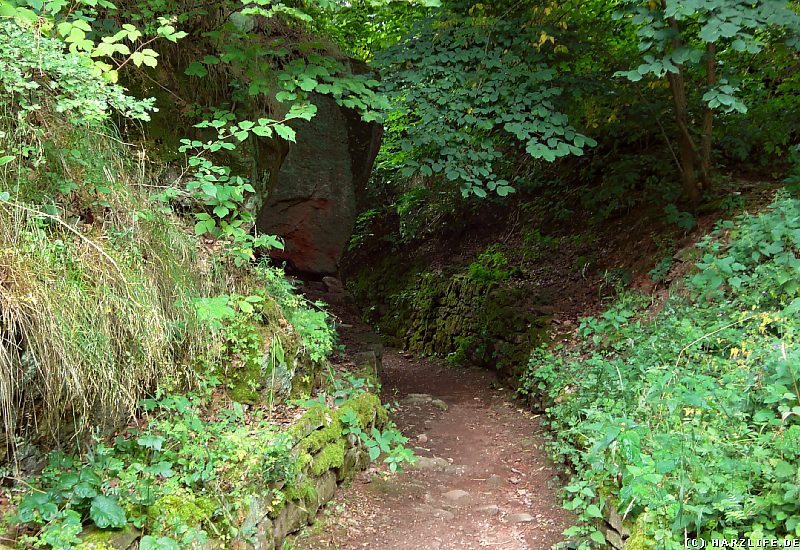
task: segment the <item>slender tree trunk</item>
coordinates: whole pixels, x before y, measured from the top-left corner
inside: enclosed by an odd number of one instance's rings
[[[691,134],[688,123],[688,110],[685,83],[682,65],[677,65],[678,69],[676,73],[668,72],[667,77],[669,81],[674,104],[676,122],[678,129],[678,138],[682,183],[685,196],[689,203],[690,207],[694,210],[700,202],[701,192],[701,182],[698,178],[697,169],[698,164],[702,165],[702,160],[696,144]],[[673,47],[677,48],[681,45],[680,38],[680,32],[677,22],[674,18],[669,18],[668,21],[676,36],[673,40]]]
[[[701,138],[701,167],[702,187],[709,190],[712,184],[711,179],[712,170],[711,159],[713,131],[714,110],[706,105],[704,113]],[[715,69],[716,57],[716,43],[708,43],[707,48],[706,71],[706,83],[709,89],[716,84],[716,73]]]

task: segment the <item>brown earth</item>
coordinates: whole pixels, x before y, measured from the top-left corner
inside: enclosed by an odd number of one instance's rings
[[[563,539],[561,532],[570,525],[570,515],[560,507],[558,470],[546,458],[543,432],[538,426],[537,416],[513,402],[513,392],[501,386],[494,374],[484,369],[456,369],[440,362],[389,349],[383,355],[383,399],[394,406],[393,418],[419,459],[403,473],[391,475],[385,465],[379,463],[357,477],[351,486],[343,488],[318,516],[317,524],[291,541],[295,548],[451,549],[489,548],[510,549],[546,549]],[[349,351],[357,348],[359,333],[365,329],[352,316],[351,307],[335,307],[354,325],[345,324],[343,339]]]

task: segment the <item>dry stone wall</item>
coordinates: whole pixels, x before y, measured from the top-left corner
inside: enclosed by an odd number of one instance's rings
[[[239,518],[240,539],[231,541],[211,540],[204,546],[204,550],[250,549],[255,550],[270,550],[281,547],[285,537],[314,522],[319,509],[333,497],[339,484],[350,481],[369,464],[369,454],[363,443],[351,434],[343,436],[339,415],[348,409],[355,412],[364,431],[370,431],[373,426],[381,430],[389,419],[379,397],[370,393],[364,393],[344,403],[337,410],[315,405],[288,430],[296,442],[291,451],[301,470],[296,478],[264,490],[256,490],[244,499]],[[142,532],[131,527],[120,530],[86,530],[81,550],[138,550]],[[286,499],[276,504],[275,491],[280,491]]]

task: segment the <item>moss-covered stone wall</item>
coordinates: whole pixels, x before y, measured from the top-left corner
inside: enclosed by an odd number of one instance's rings
[[[477,279],[466,272],[425,271],[420,265],[405,266],[395,257],[388,257],[367,271],[351,273],[349,286],[363,310],[367,321],[379,329],[388,344],[419,353],[446,357],[453,365],[465,366],[474,365],[497,369],[508,376],[515,376],[527,363],[530,350],[547,338],[550,318],[542,313],[541,304],[534,289],[518,285],[513,280],[497,281]]]
[[[339,483],[351,480],[369,464],[369,454],[363,442],[352,434],[344,435],[341,415],[349,411],[354,412],[360,428],[367,433],[374,427],[380,430],[388,423],[388,415],[377,395],[364,392],[333,409],[319,405],[310,409],[287,430],[295,443],[291,452],[297,462],[298,476],[271,487],[252,487],[252,494],[236,497],[237,502],[231,502],[231,510],[236,510],[235,524],[240,535],[236,540],[210,540],[202,547],[207,550],[239,549],[270,550],[281,547],[286,536],[314,522],[318,509],[333,497]],[[172,519],[179,518],[182,524],[207,524],[215,507],[190,494],[169,496],[156,502],[148,511],[148,520],[169,526]],[[138,548],[142,532],[129,526],[122,530],[87,530],[80,550],[131,550]]]

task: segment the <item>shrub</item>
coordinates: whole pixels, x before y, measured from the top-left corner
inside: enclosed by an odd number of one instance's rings
[[[532,355],[521,393],[545,392],[550,427],[559,435],[551,447],[557,456],[575,467],[576,472],[567,490],[566,506],[578,512],[581,523],[567,532],[588,547],[604,539],[593,522],[612,506],[636,525],[637,535],[658,548],[684,548],[684,536],[706,538],[796,538],[800,533],[799,453],[800,429],[800,320],[800,292],[797,275],[800,264],[800,201],[780,195],[768,211],[720,224],[719,230],[698,244],[704,254],[683,296],[672,296],[653,319],[645,322],[641,305],[630,308],[631,298],[624,296],[598,319],[583,320],[576,348],[539,349]]]

